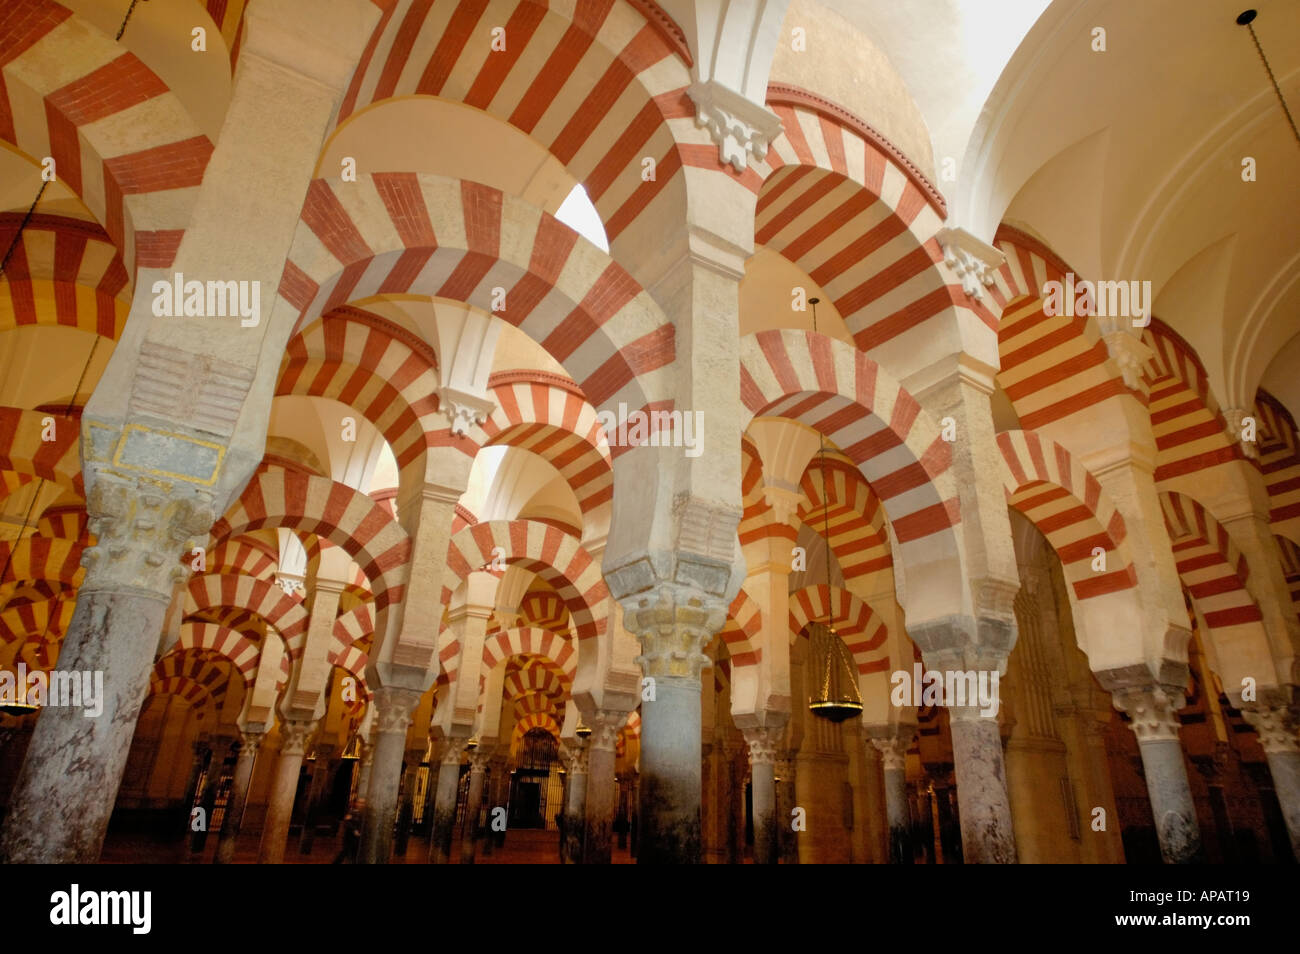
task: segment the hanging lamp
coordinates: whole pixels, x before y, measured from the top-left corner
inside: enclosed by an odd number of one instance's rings
[[[829,531],[829,487],[828,470],[825,457],[825,438],[819,433],[819,467],[822,477],[823,533],[827,551],[826,558],[827,611],[825,620],[814,621],[806,627],[819,680],[817,690],[809,701],[809,708],[814,715],[838,724],[860,714],[864,708],[847,648],[834,627],[830,601],[831,587],[830,563],[831,555],[831,539]],[[815,297],[807,299],[813,308],[813,332],[817,332],[816,306],[821,299]]]

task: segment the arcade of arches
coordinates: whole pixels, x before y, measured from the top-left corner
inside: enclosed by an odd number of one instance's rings
[[[5,0],[0,23],[0,861],[417,861],[876,863],[1292,861],[1300,851],[1300,433],[1300,267],[1293,134],[1249,36],[1221,0],[1033,0],[989,8],[972,0],[186,0]],[[1255,26],[1285,99],[1300,104],[1300,4],[1262,0]],[[920,689],[969,677],[998,688],[992,705]],[[851,705],[826,719],[828,673]]]

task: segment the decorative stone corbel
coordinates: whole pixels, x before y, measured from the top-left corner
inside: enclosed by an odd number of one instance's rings
[[[449,421],[451,433],[457,436],[468,436],[471,427],[484,424],[489,416],[497,407],[495,402],[487,398],[449,386],[444,386],[439,391],[440,409]]]
[[[985,288],[994,285],[994,272],[1005,262],[1005,256],[1001,251],[977,238],[963,228],[942,228],[936,236],[944,255],[944,262],[962,281],[963,291],[974,300],[982,300]]]
[[[782,131],[782,122],[776,114],[715,80],[694,82],[686,91],[696,107],[696,125],[706,129],[719,148],[720,161],[731,165],[738,174],[747,168],[749,155],[760,161],[765,158],[769,145]]]
[[[1244,455],[1249,459],[1258,459],[1259,451],[1256,436],[1257,425],[1252,410],[1235,407],[1223,410],[1227,433],[1233,441],[1237,443]]]

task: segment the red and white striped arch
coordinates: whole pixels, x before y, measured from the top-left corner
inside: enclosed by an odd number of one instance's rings
[[[1234,545],[1226,529],[1198,502],[1183,494],[1162,491],[1159,498],[1180,578],[1211,630],[1248,623],[1262,623],[1262,613],[1245,585],[1250,571],[1245,557]]]
[[[342,308],[303,329],[288,342],[276,391],[277,396],[295,394],[331,398],[351,407],[371,422],[389,443],[399,468],[405,468],[433,443],[434,435],[448,430],[446,422],[438,412],[438,373],[435,352],[421,339],[379,317],[355,308]]]
[[[648,207],[685,208],[684,164],[716,168],[716,146],[711,153],[676,142],[698,143],[701,137],[694,127],[694,109],[685,91],[691,80],[681,32],[664,29],[672,20],[660,10],[644,15],[637,7],[657,7],[650,1],[580,0],[560,5],[530,0],[399,0],[386,8],[362,56],[338,113],[340,125],[364,107],[399,96],[426,95],[460,102],[483,111],[531,136],[559,160],[586,189],[612,242]],[[652,157],[657,163],[653,181],[642,181],[642,157]],[[506,30],[506,50],[492,51],[492,27]]]
[[[742,587],[729,607],[726,620],[718,635],[726,648],[730,665],[739,666],[757,665],[762,656],[762,648],[760,644],[762,628],[762,614],[759,606]]]
[[[369,604],[364,603],[337,617],[333,627],[330,646],[327,655],[327,661],[359,677],[363,677],[368,659],[368,652],[364,647],[367,639],[373,640],[375,629],[374,615]]]
[[[1276,534],[1289,537],[1294,544],[1300,544],[1300,439],[1294,419],[1283,404],[1261,388],[1256,395],[1257,438],[1259,453],[1259,464],[1269,497],[1270,521]]]
[[[889,667],[888,653],[881,651],[888,637],[888,630],[883,620],[874,613],[866,603],[847,590],[822,584],[816,584],[790,594],[790,608],[789,625],[792,644],[809,623],[830,618],[838,634],[844,641],[852,655],[859,674],[887,671]]]
[[[272,581],[278,566],[279,552],[254,536],[246,534],[224,540],[210,547],[205,558],[208,573],[227,573],[247,575],[263,581]]]
[[[251,481],[241,497],[213,527],[212,538],[216,541],[248,531],[271,527],[284,527],[298,532],[316,534],[345,549],[373,584],[376,610],[382,610],[402,600],[411,549],[409,537],[383,507],[346,485],[321,477],[282,471],[263,474]]]
[[[527,626],[509,628],[488,638],[484,643],[483,660],[483,670],[487,671],[515,656],[535,656],[547,660],[558,668],[571,682],[577,667],[577,652],[572,642],[553,631]]]
[[[84,498],[84,487],[81,473],[79,451],[80,424],[79,418],[9,407],[0,407],[0,471],[8,471],[30,478],[42,478],[67,489]],[[45,429],[43,422],[47,418],[53,418],[54,440],[45,441],[42,436]]]
[[[27,326],[49,326],[72,327],[116,341],[120,336],[131,304],[127,296],[128,276],[119,252],[105,231],[95,223],[58,215],[35,213],[23,228],[23,213],[0,213],[0,248],[8,249],[21,228],[22,233],[5,267],[0,293],[0,331]]]
[[[950,468],[951,448],[919,403],[867,356],[844,343],[812,332],[788,330],[760,332],[741,339],[741,397],[750,417],[784,417],[799,421],[823,433],[861,472],[883,504],[904,553],[910,543],[936,538],[959,553],[953,528],[960,522],[960,503]]]
[[[167,267],[172,263],[213,147],[166,84],[138,58],[95,27],[52,0],[8,0],[0,11],[0,137],[31,157],[54,157],[59,179],[80,197],[121,251],[129,274],[138,266]],[[32,179],[33,197],[39,182],[34,167]]]
[[[1300,617],[1300,545],[1285,537],[1275,536],[1281,556],[1283,571],[1297,616]]]
[[[1154,317],[1141,338],[1154,352],[1142,369],[1150,394],[1149,410],[1157,449],[1155,479],[1159,482],[1241,458],[1240,448],[1228,436],[1220,408],[1210,389],[1208,375],[1193,348],[1162,321]]]
[[[569,631],[569,614],[563,598],[553,591],[531,590],[521,599],[519,607],[520,620],[527,625],[553,631],[562,635],[567,635]]]
[[[229,659],[236,672],[243,680],[246,686],[251,685],[256,676],[261,654],[261,646],[237,631],[213,623],[192,621],[182,623],[178,645],[181,650],[209,651]],[[287,683],[290,672],[290,663],[287,656],[280,657],[280,676],[277,680],[277,684]]]
[[[185,609],[185,616],[223,608],[236,608],[255,614],[275,629],[284,640],[289,660],[296,659],[304,649],[310,616],[301,597],[288,595],[277,585],[242,574],[210,572],[192,577],[188,585]]]
[[[890,551],[883,508],[859,470],[851,462],[827,453],[824,469],[816,457],[810,462],[801,479],[800,488],[807,501],[798,507],[799,519],[823,538],[829,525],[829,543],[847,582],[851,583],[879,572],[892,570],[893,562]],[[824,489],[824,479],[829,485]]]
[[[1005,262],[995,273],[991,293],[1002,314],[997,332],[1001,367],[996,379],[1011,401],[1025,430],[1036,430],[1128,390],[1113,365],[1108,363],[1108,352],[1093,318],[1061,315],[1048,316],[1044,310],[1044,285],[1049,281],[1064,283],[1071,268],[1041,243],[1015,229],[1001,226],[994,243],[1005,255]],[[1140,392],[1134,392],[1139,399],[1146,399]]]
[[[503,696],[508,700],[519,703],[531,696],[541,696],[545,701],[543,705],[535,706],[533,711],[548,711],[567,694],[569,687],[569,676],[551,661],[537,656],[526,658],[526,663],[507,673],[503,681]]]
[[[47,508],[37,523],[37,536],[53,538],[63,538],[85,542],[88,524],[88,515],[83,504],[61,504]]]
[[[449,543],[442,601],[448,604],[456,587],[472,572],[492,564],[495,552],[506,564],[515,565],[534,573],[551,586],[565,603],[577,638],[583,640],[598,637],[606,632],[609,595],[597,564],[577,538],[554,527],[532,520],[496,521],[481,523],[457,532]]]
[[[1072,587],[1076,597],[1081,600],[1136,587],[1137,577],[1127,543],[1127,529],[1123,518],[1097,480],[1064,447],[1031,431],[1005,431],[996,437],[1003,464],[1002,478],[1008,504],[1023,514],[1044,535],[1060,560],[1066,580]],[[1106,571],[1093,571],[1093,550],[1099,546],[1106,553]]]
[[[483,426],[487,445],[504,445],[516,447],[538,455],[555,467],[573,491],[584,520],[584,534],[601,533],[608,530],[613,493],[613,474],[608,440],[595,411],[577,386],[561,376],[539,371],[521,370],[494,373],[488,381],[498,406]]]
[[[834,303],[859,348],[868,353],[890,342],[919,340],[929,320],[957,306],[969,310],[990,329],[996,329],[997,316],[980,302],[967,298],[959,282],[950,285],[937,235],[946,213],[940,194],[904,157],[868,125],[834,103],[790,87],[769,85],[768,102],[783,122],[784,132],[772,142],[765,160],[754,165],[759,187],[755,223],[755,242],[782,254],[809,275]]]
[[[59,584],[59,588],[76,589],[84,579],[84,570],[79,563],[85,545],[75,540],[37,536],[31,536],[16,542],[0,543],[0,568],[4,568],[4,574],[0,581],[0,585],[13,582],[46,581]]]
[[[505,305],[495,313],[542,345],[563,366],[596,408],[671,409],[673,400],[674,329],[659,307],[623,268],[568,227],[520,199],[479,184],[425,174],[379,173],[351,182],[318,179],[310,185],[279,292],[300,314],[300,326],[335,307],[378,294],[414,294],[453,299],[492,312],[494,288],[505,289]]]
[[[561,730],[559,722],[549,712],[531,712],[524,715],[516,722],[512,733],[511,746],[512,753],[527,734],[534,729],[542,729],[548,732],[558,741]]]
[[[150,695],[174,695],[196,708],[205,708],[209,702],[219,706],[234,674],[238,672],[227,658],[211,650],[188,648],[174,648],[155,663],[150,681]],[[240,674],[242,684],[247,687],[250,683]]]

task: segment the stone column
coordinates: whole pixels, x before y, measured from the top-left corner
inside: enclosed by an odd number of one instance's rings
[[[1275,790],[1290,838],[1294,857],[1300,862],[1300,747],[1297,743],[1296,730],[1287,707],[1266,707],[1262,705],[1253,710],[1243,710],[1243,716],[1258,732],[1260,744],[1266,755]]]
[[[906,753],[910,745],[910,738],[872,738],[871,743],[880,754],[883,773],[887,821],[889,829],[889,860],[891,864],[912,864],[912,858],[906,777]]]
[[[461,847],[461,864],[474,864],[478,837],[478,825],[484,788],[486,770],[491,757],[491,751],[476,750],[469,755],[470,776],[465,813],[465,824]]]
[[[380,687],[374,691],[375,721],[372,730],[374,739],[372,764],[368,787],[364,790],[366,800],[362,839],[358,861],[367,864],[383,864],[388,862],[391,852],[407,732],[414,712],[420,701],[421,693],[414,689],[395,687]]]
[[[90,530],[97,535],[97,545],[85,549],[82,559],[87,570],[59,656],[57,672],[103,673],[102,713],[91,719],[76,707],[48,707],[40,714],[11,795],[0,843],[0,863],[91,863],[97,861],[125,766],[141,705],[147,693],[156,647],[175,582],[185,575],[178,558],[193,537],[206,534],[212,523],[211,500],[185,496],[180,489],[172,496],[161,495],[142,478],[138,486],[103,475],[89,493]]]
[[[265,735],[264,730],[248,728],[241,730],[238,754],[229,797],[220,834],[214,864],[228,864],[233,862],[258,750]]]
[[[1115,705],[1129,715],[1131,728],[1138,740],[1145,778],[1163,860],[1171,865],[1203,862],[1200,832],[1186,771],[1182,747],[1177,735],[1178,722],[1176,710],[1184,704],[1183,697],[1160,687],[1147,687],[1115,692]]]
[[[317,726],[314,722],[291,720],[281,724],[281,745],[265,821],[258,861],[262,864],[277,864],[282,863],[292,816],[303,759],[309,737]]]
[[[565,759],[567,778],[564,813],[564,828],[565,834],[564,849],[561,854],[561,863],[574,864],[582,863],[587,820],[586,811],[588,772],[588,749],[584,741],[576,741],[568,745]]]
[[[799,752],[795,749],[786,749],[775,763],[776,811],[777,846],[781,863],[790,864],[799,864],[798,834],[793,827],[793,810],[796,806],[797,757]]]
[[[227,736],[218,736],[213,742],[202,794],[198,799],[199,805],[203,810],[204,829],[192,832],[191,845],[191,853],[200,855],[205,847],[215,808],[217,793],[227,756],[234,739]]]
[[[354,811],[358,807],[363,808],[367,803],[368,789],[372,773],[374,750],[374,745],[363,740],[360,747],[361,751],[358,769],[358,776],[356,788],[356,797],[353,804]]]
[[[300,841],[300,855],[310,855],[314,847],[315,825],[324,788],[331,776],[331,758],[335,747],[328,745],[317,745],[312,762],[307,804]]]
[[[617,736],[630,713],[610,710],[599,710],[584,717],[584,722],[593,731],[586,744],[587,774],[585,798],[585,831],[583,837],[582,861],[586,864],[610,864],[612,850],[611,839],[614,820],[618,805],[618,791],[615,773]]]
[[[429,863],[447,864],[450,860],[459,785],[460,764],[464,739],[453,737],[446,740],[446,747],[441,757],[432,816]]]
[[[978,707],[949,707],[949,711],[955,770],[963,856],[966,863],[1014,864],[1018,860],[1005,777],[1002,743],[997,719],[983,715]]]
[[[496,816],[496,809],[501,808],[503,812],[508,798],[508,782],[509,776],[507,759],[498,753],[490,762],[487,782],[488,802],[488,821],[482,845],[484,855],[491,855],[504,837],[504,831],[498,831],[493,827]]]
[[[777,830],[781,821],[776,815],[775,757],[785,731],[783,726],[775,728],[756,727],[743,730],[749,750],[752,786],[752,808],[754,835],[753,860],[755,864],[777,864],[780,859]]]
[[[198,783],[206,765],[210,760],[212,753],[210,743],[206,733],[202,733],[192,744],[193,758],[184,791],[183,801],[178,811],[179,819],[178,827],[182,833],[190,833],[193,806],[198,799]]]
[[[404,769],[401,775],[399,805],[397,813],[393,856],[398,857],[405,857],[412,825],[414,794],[422,751],[407,750],[404,761]]]

